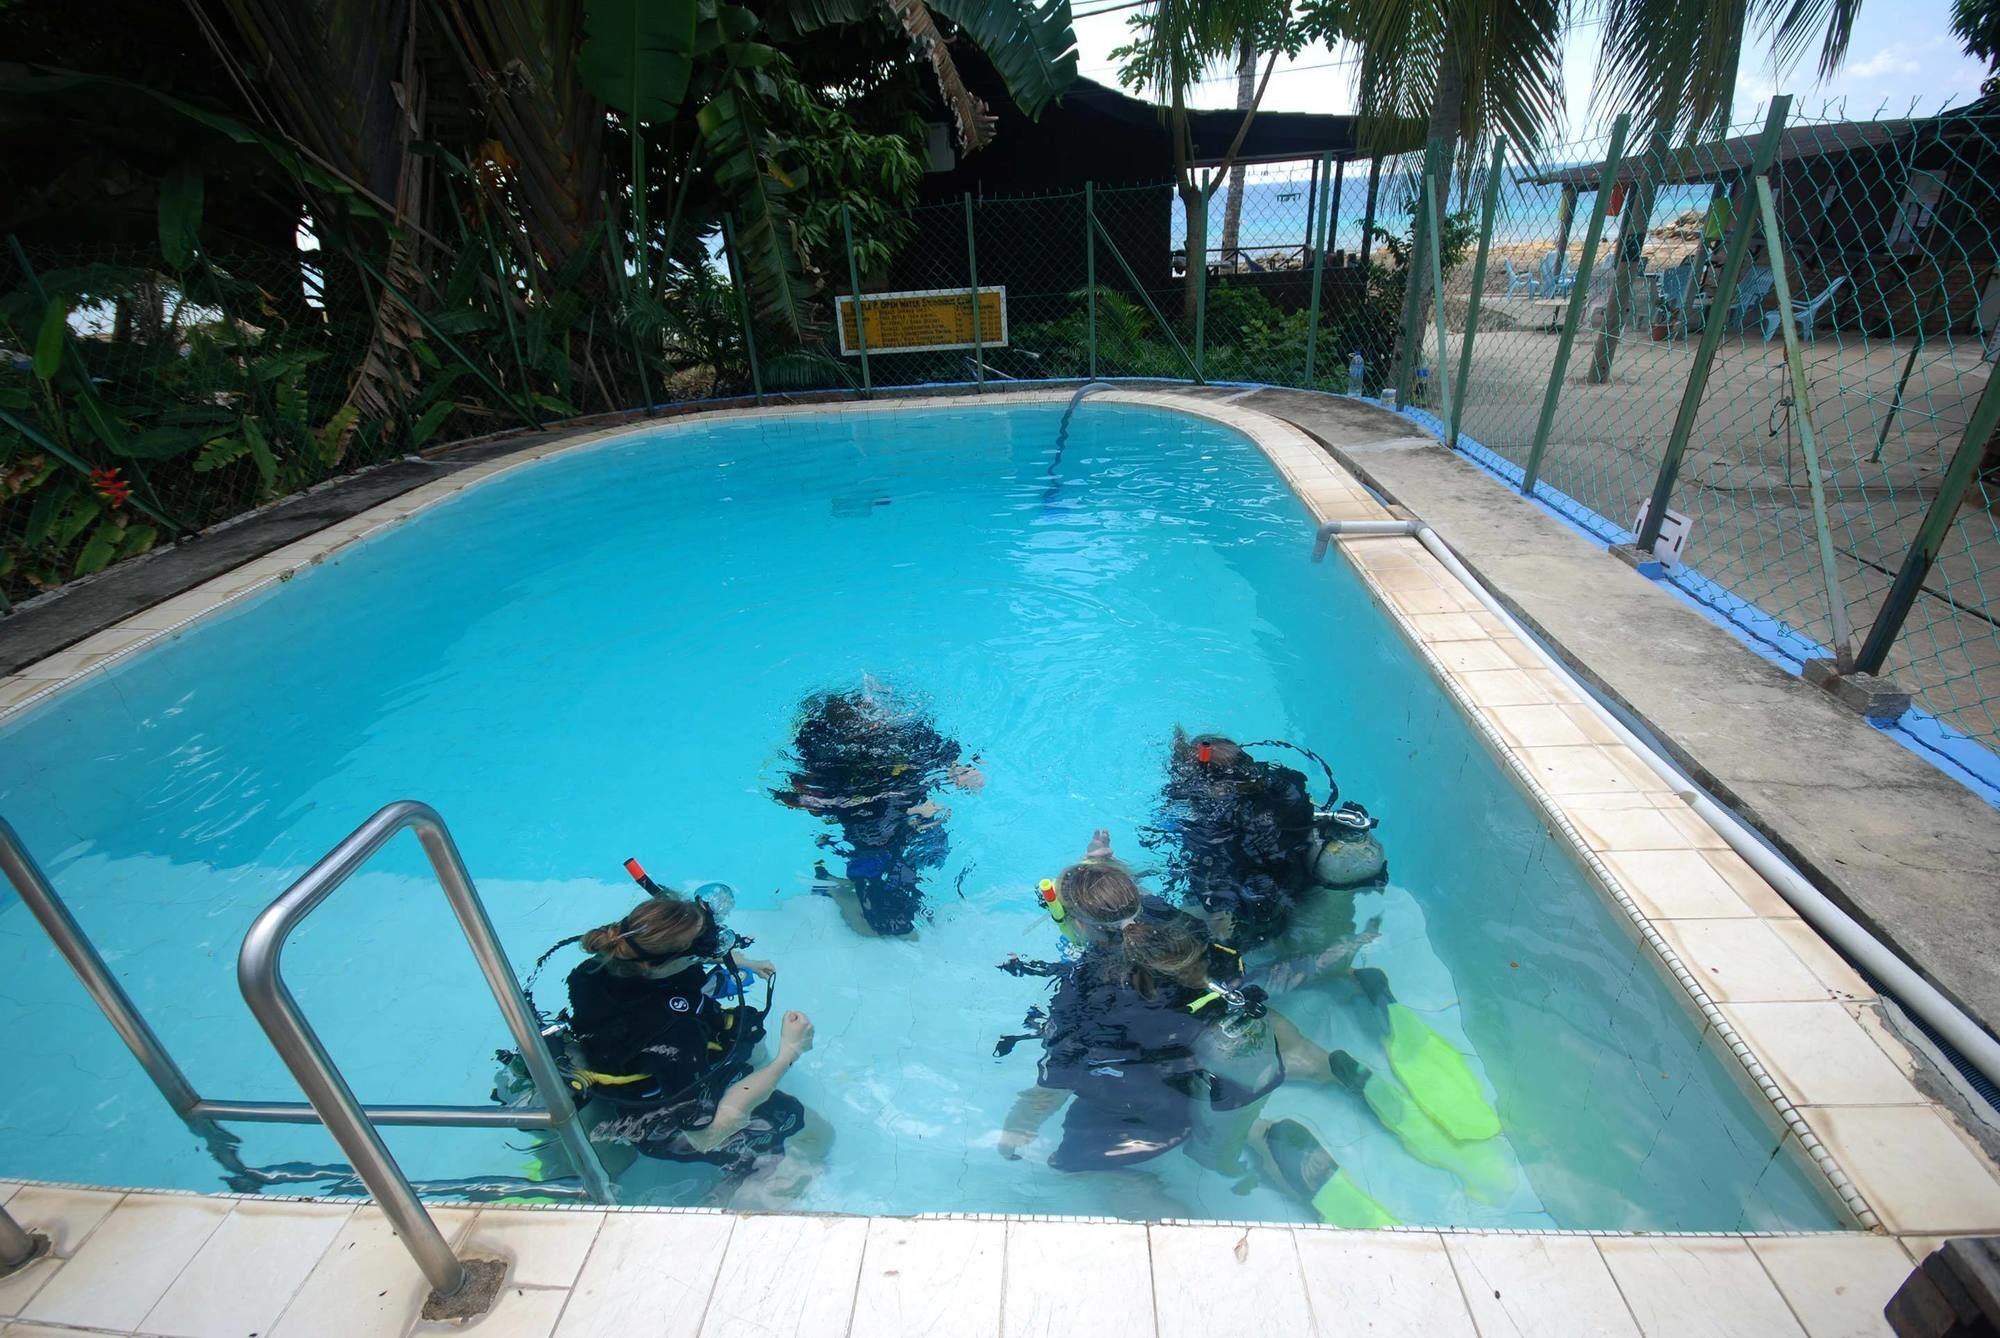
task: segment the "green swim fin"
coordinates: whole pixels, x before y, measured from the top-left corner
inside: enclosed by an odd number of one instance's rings
[[[1452,1138],[1465,1143],[1492,1138],[1500,1132],[1499,1119],[1461,1053],[1404,1004],[1390,1001],[1385,1008],[1389,1029],[1384,1045],[1391,1068],[1418,1104]]]
[[[1329,1062],[1336,1079],[1350,1090],[1357,1091],[1384,1128],[1395,1136],[1406,1151],[1417,1160],[1455,1175],[1477,1201],[1495,1205],[1506,1202],[1518,1185],[1518,1176],[1500,1144],[1491,1138],[1463,1144],[1453,1139],[1388,1077],[1360,1064],[1344,1052],[1333,1052]]]
[[[1352,1229],[1368,1229],[1398,1225],[1397,1220],[1352,1180],[1344,1170],[1337,1170],[1311,1198],[1309,1205],[1322,1223]]]
[[[1397,1220],[1339,1167],[1312,1132],[1297,1120],[1282,1119],[1265,1128],[1265,1147],[1285,1183],[1308,1204],[1322,1223],[1358,1229],[1398,1225]]]

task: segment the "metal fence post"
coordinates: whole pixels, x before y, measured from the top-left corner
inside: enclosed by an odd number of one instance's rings
[[[1134,293],[1153,317],[1163,336],[1196,377],[1197,381],[1201,380],[1192,358],[1176,334],[1174,326],[1167,322],[1159,307],[1136,274],[1101,221],[1093,218],[1094,227]]]
[[[732,285],[736,292],[755,399],[760,406],[764,399],[763,385],[753,328],[751,308],[738,263],[734,243],[735,230],[730,215],[726,213],[722,217],[725,258],[727,262]]]
[[[970,191],[963,195],[968,272],[971,296],[971,321],[974,352],[976,382],[983,388],[985,377],[976,248],[973,199]]]
[[[1524,468],[1521,492],[1532,495],[1562,391],[1567,365],[1591,286],[1592,271],[1617,173],[1622,163],[1623,151],[1631,119],[1629,113],[1621,113],[1614,122],[1578,269],[1534,437]]]
[[[861,291],[859,283],[858,266],[852,239],[850,206],[843,201],[841,208],[842,226],[851,285],[852,303],[856,327],[856,339],[861,369],[864,395],[872,396],[872,383]]]
[[[1369,264],[1375,223],[1382,161],[1379,155],[1371,159],[1371,163],[1366,198],[1362,233],[1360,243],[1360,262],[1364,268]]]
[[[1194,317],[1193,362],[1197,381],[1205,381],[1205,319],[1207,276],[1207,256],[1209,252],[1208,225],[1209,195],[1202,191],[1198,196],[1198,213],[1203,252],[1197,261],[1191,245],[1187,249],[1188,264],[1199,266],[1194,272],[1196,301]]]
[[[1085,213],[1088,374],[1093,381],[1098,375],[1096,269],[1094,207],[1094,185],[1086,181],[1084,196]]]
[[[1976,475],[1987,444],[2000,426],[2000,376],[1989,376],[1952,460],[1874,622],[1854,666],[1861,672],[1879,675],[1890,650],[1925,583]]]
[[[1810,397],[1810,388],[1792,304],[1791,292],[1773,193],[1768,176],[1759,175],[1754,183],[1772,269],[1773,290],[1778,306],[1802,452],[1806,466],[1823,579],[1833,633],[1836,666],[1844,673],[1853,669],[1854,641],[1835,558]]]
[[[1448,448],[1456,449],[1472,360],[1472,353],[1481,303],[1492,234],[1497,212],[1497,200],[1505,164],[1506,141],[1504,136],[1496,139],[1482,204],[1481,230],[1474,263],[1465,329],[1462,340],[1456,384],[1451,396],[1445,441]]]
[[[1734,222],[1725,250],[1724,264],[1706,321],[1648,505],[1647,517],[1633,545],[1642,552],[1652,552],[1657,540],[1726,323],[1727,312],[1747,256],[1754,212],[1746,208]],[[1790,94],[1774,96],[1764,129],[1753,152],[1752,174],[1760,176],[1771,170],[1791,100]]]
[[[1445,421],[1452,417],[1449,390],[1445,369],[1449,356],[1441,255],[1442,236],[1444,225],[1443,202],[1447,187],[1443,187],[1434,173],[1427,180],[1425,205],[1431,217],[1429,256],[1437,330],[1438,355],[1433,380]]]
[[[1309,389],[1314,379],[1316,344],[1322,296],[1323,273],[1327,243],[1327,219],[1330,203],[1328,196],[1322,193],[1317,203],[1317,216],[1312,220],[1311,237],[1314,253],[1309,303],[1309,319],[1306,336],[1304,382]],[[1331,163],[1333,154],[1329,151],[1323,155],[1319,170],[1324,173],[1325,165]]]

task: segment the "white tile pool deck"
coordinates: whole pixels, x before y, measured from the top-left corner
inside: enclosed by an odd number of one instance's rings
[[[0,1338],[72,1333],[358,1338],[471,1328],[492,1338],[601,1334],[1047,1334],[1095,1331],[1219,1338],[1240,1334],[1833,1335],[1888,1333],[1880,1309],[1913,1264],[1946,1236],[2000,1233],[2000,1177],[1967,1132],[1913,1084],[1916,1061],[1881,1021],[1871,989],[1686,804],[1595,720],[1571,679],[1551,672],[1413,539],[1371,537],[1337,544],[1383,608],[1543,810],[1552,828],[1566,833],[1684,997],[1698,1025],[1864,1228],[1840,1234],[1683,1236],[1406,1230],[1359,1233],[1312,1227],[936,1215],[912,1219],[750,1215],[666,1209],[437,1208],[441,1228],[466,1253],[511,1261],[495,1310],[473,1323],[420,1323],[422,1280],[376,1209],[356,1204],[0,1184],[0,1198],[23,1224],[52,1236],[52,1255],[0,1284]],[[579,445],[663,426],[642,423],[553,442],[454,474],[257,560],[0,681],[0,719],[465,488]],[[1234,426],[1256,440],[1319,519],[1382,519],[1390,514],[1305,434],[1269,416],[1183,395],[1117,391],[1102,398],[1176,408]],[[993,403],[971,397],[726,412],[785,416]]]

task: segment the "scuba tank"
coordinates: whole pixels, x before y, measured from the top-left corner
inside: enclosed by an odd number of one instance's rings
[[[1369,815],[1360,804],[1349,801],[1332,810],[1315,814],[1315,829],[1322,843],[1314,861],[1314,874],[1319,883],[1330,888],[1345,889],[1379,883],[1386,876],[1387,856],[1374,830],[1380,821]]]

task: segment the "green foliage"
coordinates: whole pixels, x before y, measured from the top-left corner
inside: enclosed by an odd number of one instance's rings
[[[587,0],[584,9],[586,38],[578,54],[577,71],[585,87],[609,107],[626,117],[647,122],[669,122],[678,112],[691,80],[698,8],[694,0]]]
[[[822,103],[796,81],[786,80],[779,91],[786,121],[780,152],[787,176],[798,184],[790,202],[796,215],[797,234],[811,269],[838,291],[847,288],[847,268],[841,210],[844,203],[851,212],[857,265],[864,276],[884,270],[911,237],[914,227],[910,215],[924,168],[913,147],[911,134],[864,132],[848,112]]]
[[[1046,0],[1038,6],[1033,0],[930,0],[930,8],[959,28],[992,62],[1017,106],[1034,120],[1076,79],[1078,56],[1068,0]]]

